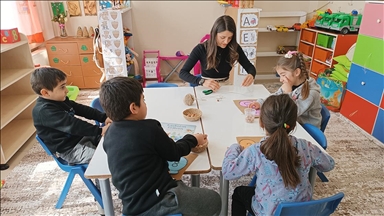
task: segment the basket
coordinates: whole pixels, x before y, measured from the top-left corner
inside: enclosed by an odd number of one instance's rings
[[[199,153],[204,152],[207,148],[208,144],[208,140],[207,142],[199,146],[197,146],[191,149],[191,151],[195,153]]]
[[[202,114],[201,110],[194,108],[191,108],[184,110],[183,113],[184,118],[189,121],[197,121],[201,118]]]

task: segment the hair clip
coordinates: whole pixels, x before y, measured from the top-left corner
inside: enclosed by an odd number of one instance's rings
[[[292,58],[293,54],[297,54],[299,52],[297,51],[288,51],[285,55],[284,57],[287,58]]]
[[[286,123],[284,123],[284,128],[289,129],[291,127]]]

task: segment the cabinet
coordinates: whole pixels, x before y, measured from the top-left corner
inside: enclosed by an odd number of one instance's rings
[[[301,30],[300,39],[298,50],[304,54],[305,58],[309,59],[309,66],[310,72],[312,77],[316,79],[319,73],[324,71],[325,69],[330,68],[335,64],[333,58],[340,55],[345,55],[351,46],[356,42],[357,38],[357,34],[350,34],[344,35],[342,34],[332,33],[320,30],[307,28]]]
[[[100,88],[100,79],[102,75],[102,71],[98,68],[93,60],[93,38],[80,38],[74,37],[60,38],[56,37],[46,42],[46,47],[50,66],[57,68],[63,71],[67,76],[67,85],[72,85],[77,86],[80,88]]]
[[[384,16],[382,12],[384,9],[384,2],[367,2],[364,9],[364,14],[354,53],[345,96],[340,113],[384,144],[384,66],[383,62],[384,56],[383,49],[384,51]]]
[[[36,100],[38,96],[32,91],[30,83],[30,75],[34,70],[34,66],[30,50],[26,36],[20,33],[21,41],[10,44],[1,44],[1,131],[0,135],[1,143],[1,164],[6,163],[30,137],[34,134],[35,130],[31,114]]]

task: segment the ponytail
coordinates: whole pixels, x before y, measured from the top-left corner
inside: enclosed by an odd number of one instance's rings
[[[304,58],[302,53],[297,53],[297,57],[300,63],[299,69],[300,67],[301,72],[300,76],[304,76],[306,80],[303,85],[301,92],[302,98],[305,99],[309,96],[309,90],[310,92],[309,85],[309,75],[307,67],[306,67]]]

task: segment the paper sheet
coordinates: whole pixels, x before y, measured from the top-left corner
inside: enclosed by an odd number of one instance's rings
[[[252,145],[252,144],[260,142],[260,140],[265,136],[250,136],[248,137],[236,137],[238,143],[243,147],[244,147],[244,149]]]

